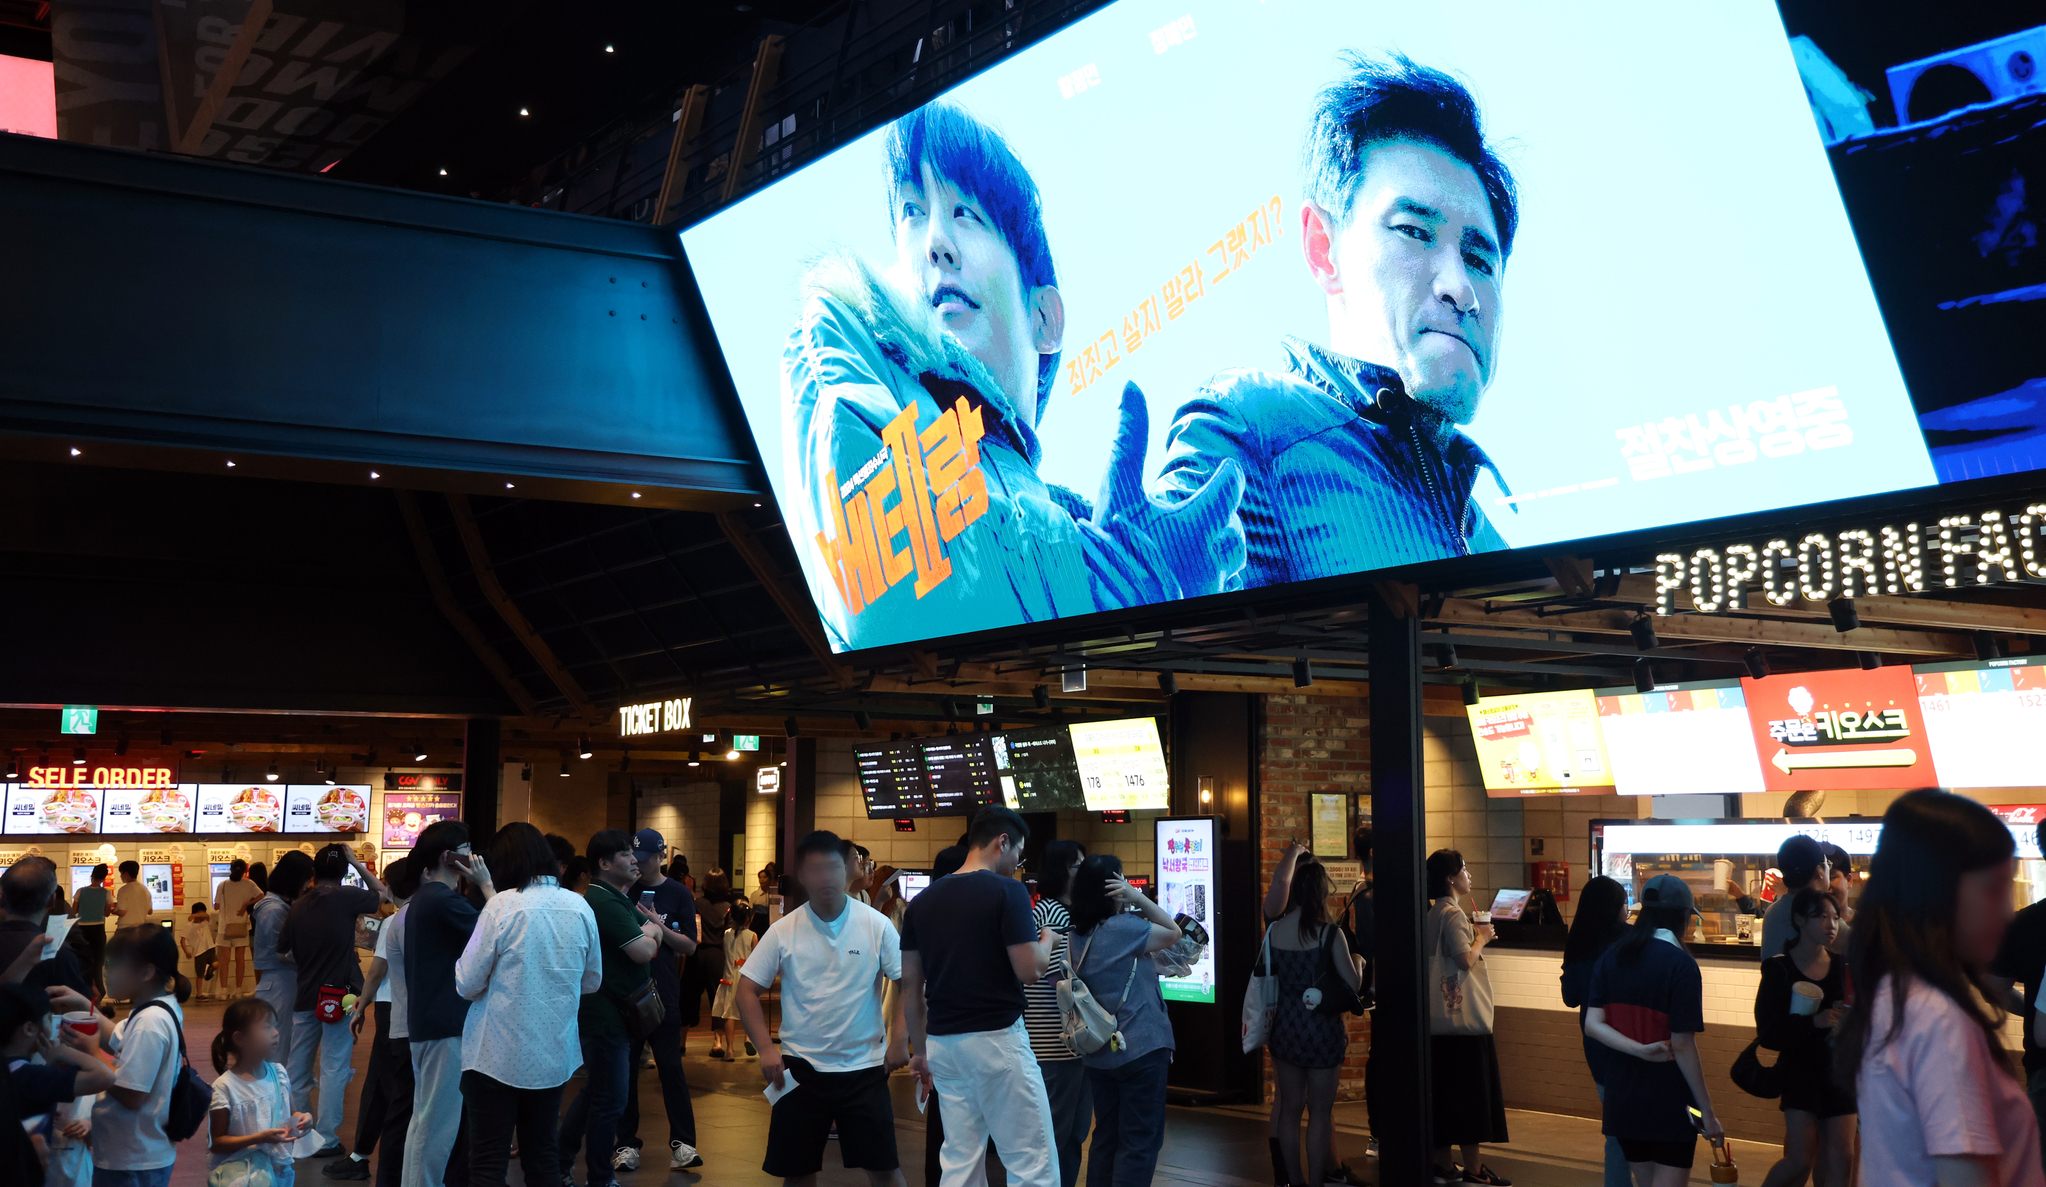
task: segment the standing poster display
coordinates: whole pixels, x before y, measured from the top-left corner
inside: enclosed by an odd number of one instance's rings
[[[1169,914],[1189,916],[1209,931],[1209,944],[1186,977],[1160,977],[1160,992],[1166,1001],[1215,1003],[1215,953],[1219,939],[1214,905],[1217,901],[1217,818],[1213,817],[1158,817],[1154,823],[1158,873],[1158,901]]]

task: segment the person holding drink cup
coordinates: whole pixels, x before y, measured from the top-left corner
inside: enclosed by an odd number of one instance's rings
[[[1482,951],[1498,937],[1487,912],[1474,920],[1464,914],[1457,900],[1471,893],[1471,873],[1461,853],[1444,848],[1429,855],[1425,864],[1430,907],[1424,919],[1423,949],[1428,963],[1432,1077],[1431,1128],[1436,1143],[1433,1178],[1436,1183],[1479,1183],[1510,1187],[1510,1181],[1480,1162],[1480,1144],[1509,1141],[1493,1026],[1492,994]],[[1451,1147],[1461,1147],[1461,1170],[1450,1162]]]
[[[1831,1076],[1832,1039],[1845,1015],[1851,992],[1847,958],[1832,951],[1842,923],[1835,897],[1807,887],[1796,892],[1789,908],[1794,930],[1788,949],[1764,961],[1755,1009],[1759,1045],[1780,1052],[1775,1068],[1783,1088],[1781,1104],[1785,1119],[1784,1157],[1769,1170],[1762,1187],[1784,1187],[1810,1179],[1815,1187],[1843,1187],[1849,1180],[1854,1146],[1856,1105],[1852,1088],[1838,1085]]]

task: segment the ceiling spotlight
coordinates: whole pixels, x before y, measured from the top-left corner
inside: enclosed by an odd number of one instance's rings
[[[444,168],[439,169],[439,176],[443,177],[448,176],[448,171]]]
[[[1766,654],[1758,648],[1750,647],[1744,653],[1743,662],[1749,676],[1757,680],[1768,678],[1770,671]]]
[[[429,756],[427,751],[422,741],[416,740],[413,749],[415,762],[426,762]]]
[[[1652,620],[1648,615],[1644,614],[1637,617],[1628,629],[1638,650],[1647,651],[1655,649],[1659,644]]]
[[[20,779],[20,765],[19,760],[9,759],[7,767],[6,778],[11,781]]]
[[[221,782],[226,783],[231,781],[231,769],[229,765],[224,763],[221,769]]]
[[[570,778],[570,771],[565,760],[560,764],[559,777],[566,778]]]
[[[619,769],[621,773],[629,771],[630,765],[630,755],[627,753],[622,755]]]
[[[1654,691],[1656,684],[1652,663],[1644,657],[1634,661],[1633,669],[1634,685],[1639,693],[1646,694]]]
[[[2003,650],[2000,642],[1996,636],[1986,631],[1976,631],[1972,636],[1975,649],[1978,660],[1985,662],[2003,658]]]
[[[604,48],[604,50],[607,54],[615,52],[615,46],[608,44]]]
[[[70,457],[76,457],[81,456],[81,450],[76,447],[71,447],[69,451]],[[755,505],[758,506],[757,502]]]
[[[372,480],[376,480],[380,478],[380,473],[372,469],[369,473],[369,478]]]
[[[948,723],[947,736],[955,736],[959,733],[958,723],[956,721]]]
[[[1467,706],[1473,706],[1479,703],[1481,696],[1475,675],[1462,683],[1462,695],[1463,703]]]
[[[273,761],[268,768],[265,776],[267,781],[276,782],[280,777],[280,771],[277,763]]]
[[[1455,645],[1447,642],[1436,645],[1435,650],[1439,666],[1445,668],[1453,668],[1458,666],[1458,654]]]
[[[759,502],[756,502],[752,505],[756,508],[760,508],[763,504]]]
[[[124,734],[119,736],[115,749],[116,756],[124,756],[128,753],[129,743],[128,736]]]
[[[856,710],[852,716],[856,727],[862,731],[870,730],[872,726],[871,716],[864,710]]]
[[[518,114],[522,117],[526,117],[530,115],[529,109],[523,107],[519,109]]]
[[[588,735],[579,736],[577,753],[580,758],[586,760],[592,758],[594,753]]]
[[[510,490],[515,488],[515,484],[506,481],[505,485],[505,489]]]
[[[236,468],[236,463],[230,459],[226,461],[226,468]]]
[[[1874,670],[1882,667],[1883,659],[1881,653],[1872,651],[1857,651],[1856,654],[1860,667],[1865,670]]]
[[[1032,696],[1035,707],[1041,710],[1049,707],[1048,687],[1042,684],[1032,686]]]
[[[166,748],[173,746],[173,735],[171,729],[165,728],[160,731],[160,745]]]
[[[740,752],[735,749],[727,751],[725,758],[729,761],[737,760],[740,756]]]
[[[1157,674],[1158,685],[1162,693],[1168,697],[1176,696],[1178,689],[1175,672],[1163,671]]]
[[[1857,629],[1860,625],[1856,608],[1853,599],[1846,597],[1840,597],[1829,602],[1827,607],[1836,632],[1845,633]]]
[[[84,765],[87,761],[87,753],[85,747],[78,746],[74,748],[72,761],[74,765]]]
[[[800,731],[796,717],[788,716],[784,722],[785,736],[791,738],[797,737]]]
[[[630,497],[634,499],[642,498],[640,492],[636,492],[631,492]]]
[[[1292,667],[1294,686],[1299,687],[1307,687],[1312,685],[1313,681],[1311,666],[1305,657],[1294,660]]]
[[[941,697],[939,703],[939,708],[948,719],[956,719],[959,715],[956,699],[950,697]]]
[[[324,780],[326,784],[331,785],[338,783],[338,769],[330,767],[324,772]]]
[[[533,767],[529,762],[522,766],[520,778],[524,782],[530,783],[533,778]]]
[[[699,760],[689,760],[687,765],[691,767],[696,767],[700,765]]]

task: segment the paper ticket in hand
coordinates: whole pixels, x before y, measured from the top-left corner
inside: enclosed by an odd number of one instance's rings
[[[771,1107],[796,1087],[798,1082],[792,1070],[784,1067],[782,1086],[778,1087],[771,1082],[764,1088],[763,1093]]]

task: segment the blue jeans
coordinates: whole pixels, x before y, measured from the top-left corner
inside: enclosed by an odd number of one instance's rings
[[[1087,1187],[1150,1187],[1162,1145],[1167,1079],[1173,1052],[1160,1048],[1112,1069],[1089,1068],[1087,1073],[1095,1110],[1095,1128],[1088,1158]]]
[[[1603,1187],[1634,1187],[1630,1166],[1623,1153],[1617,1138],[1608,1135],[1605,1140],[1605,1153]],[[1594,1084],[1602,1105],[1605,1098],[1604,1086]]]
[[[318,1089],[318,1102],[312,1127],[332,1145],[340,1144],[347,1084],[353,1079],[352,1056],[353,1034],[347,1019],[329,1023],[321,1022],[314,1011],[295,1011],[292,1022],[293,1042],[288,1070],[290,1075],[294,1110],[306,1111],[315,1084]]]
[[[171,1166],[146,1170],[117,1170],[95,1166],[93,1173],[93,1187],[169,1187],[173,1170]]]
[[[630,1047],[625,1035],[593,1035],[585,1031],[581,1035],[586,1085],[576,1095],[562,1121],[558,1138],[558,1156],[563,1174],[571,1172],[577,1145],[585,1147],[586,1184],[594,1186],[615,1179],[610,1160],[627,1093]]]

